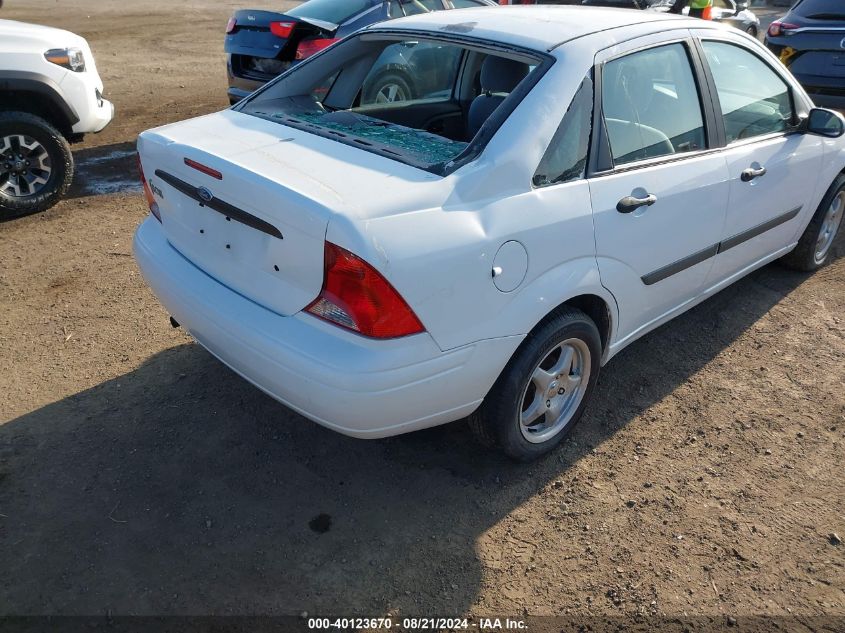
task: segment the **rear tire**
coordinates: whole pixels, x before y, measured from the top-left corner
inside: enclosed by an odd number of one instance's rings
[[[56,128],[43,119],[28,112],[0,112],[0,219],[8,219],[46,210],[56,204],[67,191],[72,181],[74,169],[73,159],[68,142]]]
[[[831,250],[845,213],[845,174],[840,174],[834,181],[823,198],[813,217],[801,237],[795,249],[781,259],[783,265],[796,270],[810,272],[819,269],[829,261]]]
[[[402,74],[395,72],[387,72],[374,79],[370,85],[365,88],[363,101],[367,104],[383,104],[410,100],[414,98],[414,93],[411,85],[406,77]]]
[[[752,37],[757,38],[758,34],[757,28],[753,25],[746,28],[745,32]]]
[[[565,306],[549,317],[530,333],[506,366],[478,410],[469,417],[469,426],[482,444],[496,447],[513,459],[524,462],[534,460],[551,451],[570,433],[580,419],[589,400],[598,377],[601,360],[601,338],[595,323],[580,310]]]

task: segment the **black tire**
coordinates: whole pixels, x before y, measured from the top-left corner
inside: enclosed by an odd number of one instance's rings
[[[414,98],[414,92],[411,83],[405,75],[397,72],[385,72],[377,77],[364,88],[364,103],[369,104],[379,103],[378,98],[379,93],[389,86],[395,86],[397,90],[395,98],[382,102],[387,103],[396,101],[409,100]]]
[[[548,317],[531,332],[513,356],[480,406],[468,419],[469,426],[482,444],[496,447],[513,459],[524,462],[532,461],[553,450],[572,430],[580,419],[591,396],[599,374],[602,351],[600,334],[594,322],[580,310],[565,306]],[[521,419],[532,374],[555,347],[566,340],[580,340],[589,355],[589,371],[584,373],[588,379],[586,390],[565,424],[554,436],[538,443],[530,442],[525,436]]]
[[[757,28],[755,26],[751,25],[751,26],[747,27],[745,31],[747,34],[755,38],[757,38],[758,34]]]
[[[47,180],[33,194],[14,195],[0,189],[0,219],[7,219],[43,211],[55,205],[67,191],[73,178],[74,168],[73,158],[68,142],[56,128],[44,119],[26,112],[7,111],[0,113],[0,150],[3,146],[2,139],[8,136],[22,135],[35,140],[43,147],[49,157],[51,171]],[[0,173],[0,188],[9,177]],[[0,171],[5,166],[0,163]]]
[[[836,229],[831,239],[831,246],[824,252],[822,257],[817,257],[817,245],[828,211],[836,198],[845,192],[845,174],[840,174],[834,181],[823,198],[813,217],[801,237],[795,249],[783,257],[780,261],[787,267],[796,270],[810,272],[820,268],[830,261],[830,256],[832,249],[832,244],[836,237]]]

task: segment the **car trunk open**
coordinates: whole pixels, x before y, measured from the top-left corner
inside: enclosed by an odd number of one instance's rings
[[[332,38],[338,26],[329,22],[268,11],[256,10],[239,10],[234,13],[232,31],[226,35],[225,45],[226,51],[232,55],[233,69],[238,75],[260,81],[268,81],[287,69],[296,57],[298,47],[302,41],[317,38]],[[276,28],[276,33],[271,26],[275,23],[287,26]],[[288,34],[284,38],[279,33]]]

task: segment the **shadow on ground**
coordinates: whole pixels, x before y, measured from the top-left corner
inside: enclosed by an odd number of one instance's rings
[[[375,613],[392,606],[408,613],[460,614],[472,605],[481,587],[483,571],[474,546],[478,537],[640,413],[684,383],[806,278],[770,265],[628,348],[604,370],[592,407],[566,447],[541,462],[526,466],[515,465],[477,447],[462,423],[381,441],[358,441],[329,432],[292,413],[233,374],[197,345],[185,344],[156,355],[134,371],[0,425],[0,536],[5,550],[0,595],[3,612],[21,614],[186,614]]]
[[[72,185],[66,197],[70,199],[91,196],[124,193],[141,193],[141,185],[137,159],[137,150],[134,142],[122,142],[93,148],[73,149],[74,160],[76,169]]]

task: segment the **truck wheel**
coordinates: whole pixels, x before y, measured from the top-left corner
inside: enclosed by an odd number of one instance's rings
[[[845,175],[840,174],[829,188],[794,250],[782,258],[782,263],[792,269],[803,271],[813,271],[823,266],[828,262],[832,246],[842,222],[845,211]]]
[[[54,126],[40,117],[24,112],[0,112],[0,219],[7,219],[46,210],[54,205],[66,192],[72,181],[74,168],[73,159],[68,142]]]
[[[525,340],[506,366],[480,407],[468,420],[470,427],[483,444],[497,446],[510,457],[519,461],[531,461],[553,450],[574,427],[580,418],[596,383],[601,360],[601,341],[599,332],[593,321],[580,310],[564,307],[540,324]]]

